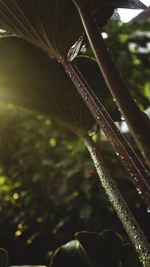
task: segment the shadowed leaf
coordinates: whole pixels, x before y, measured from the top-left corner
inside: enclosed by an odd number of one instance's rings
[[[111,231],[106,231],[99,233],[101,234],[89,232],[84,231],[75,234],[76,239],[81,243],[84,248],[94,267],[101,266],[109,266],[113,267],[117,266],[118,263],[120,259],[120,254],[122,246],[122,242],[119,235]]]
[[[127,244],[122,247],[121,257],[122,267],[142,267],[142,264],[140,263],[135,250],[133,246],[131,244]]]
[[[83,248],[77,240],[72,240],[74,241],[71,241],[57,249],[52,258],[50,265],[50,267],[58,267],[62,266],[69,267],[91,267],[93,266],[90,262]]]
[[[144,9],[147,7],[139,0],[104,0],[102,1],[97,0],[93,1],[93,4],[95,4],[95,6],[100,7],[109,7],[120,8],[137,9]]]

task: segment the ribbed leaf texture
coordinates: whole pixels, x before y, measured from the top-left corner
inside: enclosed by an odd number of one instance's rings
[[[6,0],[0,0],[0,28],[5,30],[9,32],[30,42],[39,47],[57,59],[61,61],[61,57],[66,57],[70,47],[76,42],[83,32],[83,28],[80,19],[79,15],[73,3],[73,1],[69,0]],[[136,8],[146,8],[139,0],[108,0],[102,1],[96,0],[91,2],[90,4],[93,12],[95,16],[99,18],[98,21],[99,26],[103,27],[108,20],[112,15],[115,7]]]
[[[95,122],[85,103],[75,89],[73,84],[64,70],[60,63],[46,54],[45,52],[31,44],[21,39],[13,37],[0,38],[0,101],[2,102],[11,103],[43,113],[80,135],[83,135]],[[79,59],[77,63],[79,68],[84,75],[87,73],[89,83],[93,85],[93,88],[96,94],[100,96],[106,106],[111,107],[111,112],[117,120],[119,115],[107,88],[103,78],[99,74],[97,64],[87,59]]]

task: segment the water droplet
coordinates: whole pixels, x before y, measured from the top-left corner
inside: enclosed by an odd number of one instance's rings
[[[125,118],[122,116],[121,115],[121,120],[124,121],[125,121]]]
[[[87,45],[83,44],[80,50],[83,54],[84,53],[87,51],[86,46]]]
[[[74,60],[74,59],[78,54],[80,50],[83,40],[83,36],[81,36],[74,44],[69,50],[67,54],[67,60],[70,62]]]
[[[116,154],[118,157],[120,155],[117,151]]]
[[[88,99],[88,97],[85,97],[85,101],[89,100]]]
[[[96,134],[98,126],[97,124],[93,124],[95,125],[91,125],[93,126],[89,128],[88,132],[87,132],[89,136],[94,136],[92,135]]]
[[[138,181],[137,177],[135,177],[133,178],[135,182],[139,182]],[[132,176],[132,175],[131,174],[131,176]]]
[[[136,188],[138,193],[138,194],[142,194],[142,192],[140,188]]]
[[[150,207],[148,207],[147,210],[148,213],[150,213]]]
[[[113,101],[116,102],[116,99],[114,97]]]

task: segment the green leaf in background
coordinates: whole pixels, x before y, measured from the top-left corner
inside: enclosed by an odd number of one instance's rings
[[[25,41],[15,37],[6,37],[0,39],[0,102],[12,103],[13,104],[37,111],[44,114],[69,128],[73,131],[82,136],[95,122],[95,121],[81,98],[76,91],[72,83],[60,64],[54,59],[49,57],[46,53]],[[107,92],[107,88],[103,79],[96,70],[97,64],[87,59],[81,59],[78,62],[79,67],[84,68],[87,73],[89,82],[93,83],[95,90],[101,97],[106,104],[112,101],[110,96]],[[116,110],[114,114],[116,117]]]

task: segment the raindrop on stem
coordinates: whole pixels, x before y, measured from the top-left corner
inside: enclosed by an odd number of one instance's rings
[[[96,134],[98,127],[98,126],[99,125],[95,124],[93,125],[89,128],[88,132],[87,132],[89,136],[94,136],[92,135]]]
[[[147,210],[148,213],[150,213],[150,207],[148,207]]]
[[[67,58],[68,62],[72,62],[78,54],[80,50],[83,40],[83,36],[80,36],[80,37],[73,45],[69,50],[67,54]]]

